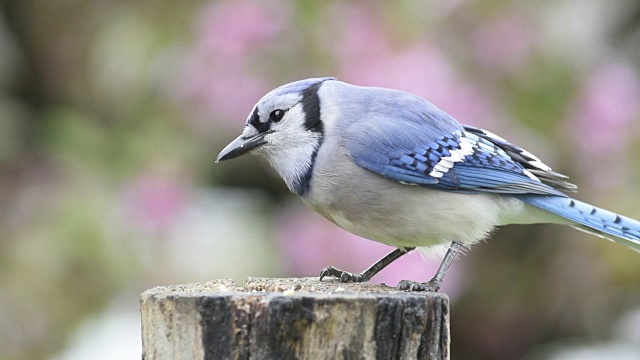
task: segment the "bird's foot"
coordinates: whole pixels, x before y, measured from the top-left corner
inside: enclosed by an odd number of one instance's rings
[[[322,270],[320,276],[320,282],[325,277],[335,277],[339,279],[341,283],[348,283],[353,282],[357,283],[361,282],[365,282],[369,280],[367,277],[362,274],[356,274],[337,269],[332,266],[328,266]]]
[[[403,280],[398,283],[397,287],[399,290],[408,291],[431,292],[437,292],[439,289],[441,284],[433,278],[431,281],[424,283],[415,282],[407,280]]]

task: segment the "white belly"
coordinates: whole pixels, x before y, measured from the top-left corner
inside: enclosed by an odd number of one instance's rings
[[[303,199],[309,206],[340,227],[352,233],[372,240],[399,247],[427,247],[444,244],[455,241],[470,245],[485,238],[495,226],[503,224],[523,210],[524,206],[520,201],[489,194],[462,194],[437,190],[416,186],[405,185],[393,182],[350,163],[350,169],[332,170],[330,177],[324,176],[322,183],[312,182],[310,195]],[[347,173],[352,176],[340,176]]]

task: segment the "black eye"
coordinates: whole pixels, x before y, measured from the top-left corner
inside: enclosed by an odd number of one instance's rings
[[[278,109],[273,111],[270,114],[270,119],[272,122],[276,122],[280,121],[283,117],[286,111]]]

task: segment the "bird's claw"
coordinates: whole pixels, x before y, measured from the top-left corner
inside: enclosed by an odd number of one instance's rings
[[[332,266],[328,266],[322,270],[320,276],[320,282],[325,277],[334,277],[338,278],[341,283],[346,283],[365,282],[367,281],[362,274],[356,274],[337,269]]]
[[[407,280],[403,280],[398,283],[397,288],[400,290],[406,291],[427,292],[438,292],[441,284],[436,281],[432,280],[426,283],[420,283]]]

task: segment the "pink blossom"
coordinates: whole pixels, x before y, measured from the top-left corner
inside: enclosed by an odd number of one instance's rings
[[[141,229],[148,231],[161,231],[167,229],[179,215],[184,207],[186,202],[186,196],[183,187],[178,183],[159,173],[151,172],[143,175],[133,181],[124,193],[126,209],[131,222]]]
[[[520,14],[513,14],[501,17],[487,23],[472,35],[473,47],[474,53],[480,64],[488,68],[500,71],[515,72],[521,69],[526,63],[533,49],[535,40],[532,36],[533,32],[527,28],[527,19]]]
[[[347,34],[330,45],[338,48],[337,53],[341,79],[359,85],[388,87],[410,92],[423,97],[454,116],[461,122],[480,125],[486,125],[494,117],[489,98],[475,87],[472,83],[464,81],[456,72],[455,67],[442,51],[427,40],[395,49],[391,41],[381,30],[380,21],[369,8],[347,7],[338,23],[342,26],[341,33]]]
[[[242,0],[213,2],[204,9],[197,22],[195,43],[187,50],[182,59],[174,95],[190,113],[190,119],[197,129],[212,133],[219,129],[220,124],[235,128],[244,122],[251,108],[271,87],[267,80],[255,74],[254,64],[264,62],[269,53],[269,49],[276,45],[278,37],[288,23],[290,12],[285,2],[262,2]]]
[[[242,0],[238,1],[218,1],[210,3],[203,11],[197,23],[198,49],[201,53],[214,55],[227,59],[235,59],[240,60],[255,48],[265,46],[265,42],[272,41],[283,30],[288,12],[286,8],[279,2],[272,2]]]
[[[598,68],[589,77],[577,103],[575,115],[573,119],[577,126],[575,130],[580,136],[583,151],[598,153],[618,150],[621,146],[625,146],[630,134],[629,129],[638,119],[640,91],[637,74],[629,65],[618,63],[611,63]]]
[[[336,32],[329,36],[322,38],[327,41],[324,45],[330,53],[334,53],[340,58],[353,62],[357,61],[368,62],[391,51],[390,45],[384,35],[383,29],[379,15],[372,6],[352,5],[338,4],[327,17],[336,19],[335,24],[337,25],[326,30]]]
[[[590,173],[590,181],[599,186],[615,186],[609,174],[618,174],[618,178],[624,178],[624,165],[630,144],[638,128],[637,124],[640,117],[640,107],[638,103],[640,96],[640,84],[637,74],[630,65],[619,62],[612,62],[599,67],[589,76],[575,104],[573,112],[568,123],[571,127],[570,133],[575,137],[582,158],[590,160],[581,162]],[[606,171],[602,167],[609,167]]]
[[[236,62],[230,62],[224,65],[214,61],[207,61],[206,57],[195,54],[186,57],[183,67],[184,75],[176,95],[184,104],[189,104],[195,107],[190,109],[201,123],[195,124],[199,129],[207,131],[214,130],[209,127],[218,127],[221,123],[235,129],[245,121],[251,108],[269,89],[267,81],[261,78],[251,75],[243,69],[243,64]]]

